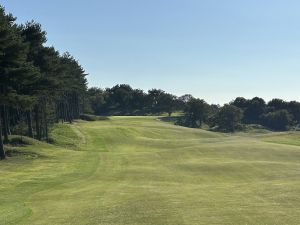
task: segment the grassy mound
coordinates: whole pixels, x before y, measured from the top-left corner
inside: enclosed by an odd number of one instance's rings
[[[70,150],[80,150],[85,144],[85,138],[83,134],[73,125],[64,123],[65,124],[56,124],[53,129],[50,135],[51,144],[52,143],[60,147],[66,148]]]

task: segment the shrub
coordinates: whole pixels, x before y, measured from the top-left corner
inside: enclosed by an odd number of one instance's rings
[[[103,116],[98,116],[86,114],[82,114],[81,116],[80,114],[80,118],[81,120],[90,121],[98,121],[103,120],[107,120],[110,118]]]

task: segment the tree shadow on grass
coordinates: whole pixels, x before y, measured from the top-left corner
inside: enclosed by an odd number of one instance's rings
[[[13,147],[6,147],[6,155],[8,158],[19,157],[27,159],[34,159],[41,158],[45,158],[45,156],[29,150],[23,150]]]

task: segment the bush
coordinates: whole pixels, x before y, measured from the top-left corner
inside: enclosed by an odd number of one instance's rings
[[[82,114],[81,116],[80,114],[80,118],[81,120],[90,121],[96,121],[105,120],[109,120],[109,118],[104,116],[98,116],[86,114]]]
[[[176,119],[174,124],[177,125],[187,127],[193,128],[197,128],[201,126],[200,125],[199,122],[195,122],[190,119],[189,117],[183,116],[184,117],[179,117]]]

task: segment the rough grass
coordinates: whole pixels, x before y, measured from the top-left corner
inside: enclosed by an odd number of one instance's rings
[[[300,225],[300,160],[299,133],[276,133],[240,135],[227,135],[176,126],[159,121],[156,117],[112,117],[109,121],[79,122],[72,125],[60,125],[51,133],[55,143],[51,145],[32,140],[30,145],[19,146],[14,150],[36,153],[38,157],[28,159],[20,154],[0,163],[0,224],[20,224],[24,225],[47,224],[66,224],[141,225],[145,224],[162,225],[174,224],[199,225]]]

